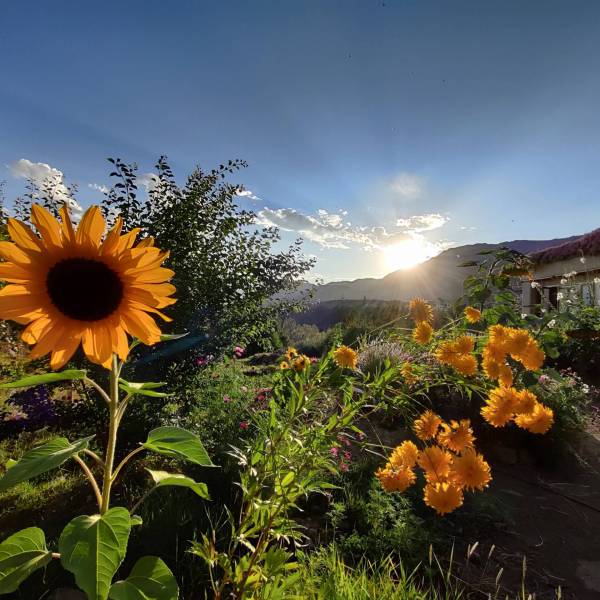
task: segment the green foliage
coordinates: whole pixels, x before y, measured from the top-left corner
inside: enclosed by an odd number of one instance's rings
[[[134,566],[129,576],[125,580],[116,582],[110,587],[109,600],[178,600],[178,586],[170,570],[159,557],[147,556],[139,559]]]
[[[164,487],[171,486],[188,488],[205,500],[210,500],[210,498],[206,484],[196,482],[191,478],[179,473],[167,473],[169,472],[147,469],[155,484],[155,488],[153,489]]]
[[[184,429],[176,427],[162,427],[152,430],[148,435],[148,440],[144,442],[143,447],[154,452],[168,456],[179,458],[203,466],[214,466],[198,436]]]
[[[59,373],[53,372],[29,376],[18,380],[0,384],[0,389],[7,389],[29,387],[49,383],[53,383],[62,381],[77,380],[85,379],[87,372],[83,370],[65,370]]]
[[[52,554],[46,547],[44,532],[40,528],[31,527],[22,530],[12,535],[0,544],[0,595],[16,591],[21,583],[36,570],[44,567],[52,560]]]
[[[88,446],[91,437],[81,439],[71,443],[66,438],[58,437],[39,447],[33,449],[28,452],[18,461],[12,464],[5,474],[0,480],[0,491],[5,490],[19,483],[34,477],[59,466],[72,457],[76,455]]]
[[[59,540],[59,549],[61,563],[65,569],[73,573],[78,586],[87,594],[89,600],[107,600],[113,576],[125,557],[127,545],[131,529],[131,518],[128,510],[120,507],[109,509],[104,515],[81,516],[74,519],[64,529]]]

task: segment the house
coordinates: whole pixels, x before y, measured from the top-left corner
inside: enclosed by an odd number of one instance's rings
[[[530,278],[522,281],[522,309],[525,314],[533,313],[541,307],[566,308],[572,301],[579,300],[586,304],[600,306],[600,228],[574,240],[533,253],[529,255],[534,265]]]

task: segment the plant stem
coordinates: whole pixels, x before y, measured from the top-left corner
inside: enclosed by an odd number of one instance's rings
[[[113,484],[122,468],[127,464],[127,462],[137,454],[145,450],[144,446],[139,446],[133,450],[121,461],[113,472],[112,478]]]
[[[86,464],[78,455],[74,455],[73,458],[80,466],[89,482],[92,487],[95,494],[99,509],[102,504],[102,496],[94,475]]]
[[[110,502],[111,487],[113,480],[113,467],[115,455],[118,426],[119,391],[118,382],[119,367],[117,356],[113,354],[112,364],[109,381],[109,431],[105,459],[102,498],[100,513],[104,515],[109,508]]]

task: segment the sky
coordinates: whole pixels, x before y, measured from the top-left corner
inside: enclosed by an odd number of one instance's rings
[[[249,165],[231,180],[244,186],[239,205],[256,211],[259,223],[279,225],[285,243],[302,236],[305,252],[318,258],[312,277],[335,280],[382,276],[397,268],[406,268],[449,247],[468,243],[563,237],[600,228],[600,68],[600,3],[595,1],[462,1],[394,0],[178,1],[137,0],[92,2],[4,2],[0,12],[0,175],[8,201],[24,191],[27,178],[78,184],[78,201],[84,207],[101,200],[104,187],[110,184],[108,156],[137,163],[146,182],[159,155],[167,155],[179,182],[198,164],[208,169],[232,158],[244,158]]]

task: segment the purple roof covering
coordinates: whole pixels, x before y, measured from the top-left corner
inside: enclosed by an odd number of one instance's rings
[[[530,254],[530,258],[534,261],[539,264],[549,263],[566,260],[575,257],[600,255],[600,228],[599,228],[572,241],[550,247],[540,251]]]

